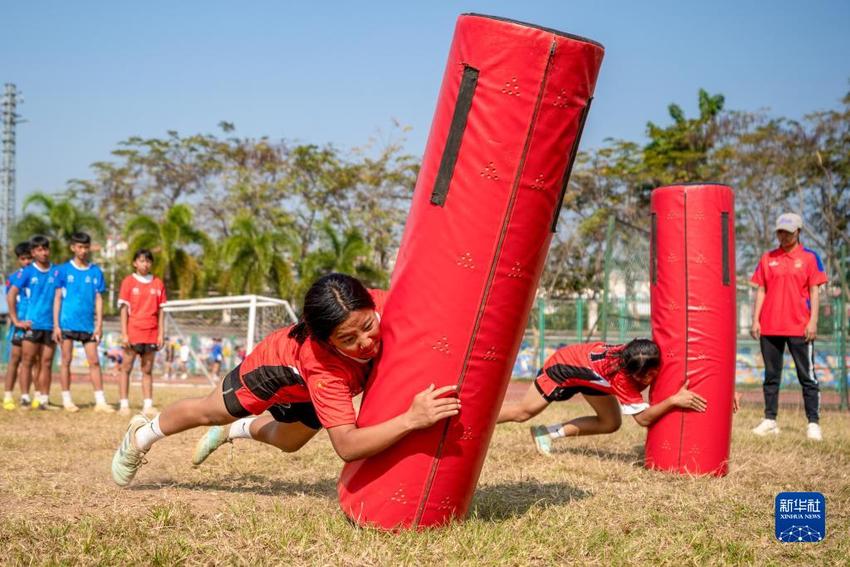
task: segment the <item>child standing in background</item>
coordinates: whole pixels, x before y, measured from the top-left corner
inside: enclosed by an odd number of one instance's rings
[[[13,398],[13,392],[21,359],[21,351],[23,331],[10,324],[8,339],[11,343],[10,354],[5,383],[5,389],[3,405],[4,410],[13,410],[17,408]],[[29,242],[22,242],[15,246],[15,253],[20,267],[6,282],[6,294],[8,295],[12,280],[21,275],[23,271],[32,261]],[[21,406],[26,408],[31,402],[29,395],[30,375],[22,375],[20,377]],[[18,318],[25,318],[26,300],[25,296],[19,294],[16,299]]]
[[[74,340],[83,344],[89,368],[89,375],[94,390],[95,412],[114,413],[114,408],[107,404],[103,390],[103,383],[97,348],[102,335],[104,278],[102,271],[98,266],[89,262],[91,239],[87,233],[79,232],[71,235],[70,246],[73,257],[58,268],[53,310],[53,338],[61,347],[61,362],[60,375],[63,407],[66,411],[75,412],[80,410],[73,402],[70,390],[71,374],[70,369],[72,361]]]
[[[128,393],[130,376],[136,356],[141,358],[143,404],[143,414],[149,417],[155,416],[159,412],[153,405],[153,384],[152,370],[156,352],[164,346],[164,313],[161,307],[166,301],[166,293],[163,281],[151,273],[154,259],[151,251],[146,249],[138,249],[133,256],[134,273],[123,279],[120,289],[119,299],[122,339],[124,350],[124,358],[119,386],[120,394],[120,413],[127,416],[130,412]]]
[[[52,380],[52,363],[56,344],[53,340],[53,307],[58,270],[50,261],[50,240],[44,236],[36,235],[30,239],[32,262],[12,279],[7,298],[10,320],[15,327],[23,330],[20,372],[30,376],[34,365],[38,367],[37,395],[31,402],[32,409],[44,410],[57,408],[49,404],[49,393]],[[26,299],[26,312],[25,317],[17,311],[17,298],[22,292]]]
[[[213,338],[213,343],[211,351],[211,373],[216,380],[220,380],[220,372],[223,359],[223,348],[222,339],[218,337]]]

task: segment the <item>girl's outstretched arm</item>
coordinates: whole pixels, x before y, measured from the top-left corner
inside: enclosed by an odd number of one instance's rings
[[[684,409],[688,409],[699,412],[704,412],[707,406],[707,401],[693,391],[688,390],[688,383],[687,379],[677,393],[637,414],[632,415],[635,421],[643,427],[647,427],[675,407],[679,407]]]
[[[354,424],[347,424],[329,428],[328,433],[332,444],[336,452],[344,461],[349,462],[365,458],[377,454],[395,443],[413,430],[426,428],[443,419],[457,415],[460,411],[460,401],[456,396],[440,397],[456,391],[455,385],[436,388],[433,384],[414,397],[410,407],[407,411],[387,421],[371,426],[359,428]]]

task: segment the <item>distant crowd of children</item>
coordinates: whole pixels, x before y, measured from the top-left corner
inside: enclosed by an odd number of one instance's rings
[[[3,408],[11,411],[18,406],[13,397],[15,382],[20,384],[20,406],[39,410],[60,409],[49,402],[54,354],[58,347],[60,354],[61,407],[70,413],[79,411],[70,391],[72,358],[74,343],[80,343],[84,350],[93,391],[95,412],[112,413],[117,409],[106,401],[98,350],[103,334],[103,297],[106,287],[102,270],[90,261],[91,237],[80,231],[70,236],[71,259],[58,265],[51,262],[50,240],[40,234],[15,247],[19,267],[5,283],[9,313],[11,350],[5,381]],[[151,250],[141,249],[135,252],[132,259],[134,271],[121,282],[119,297],[122,350],[120,356],[110,355],[120,363],[118,412],[129,414],[129,380],[136,358],[140,359],[142,375],[143,413],[154,416],[157,412],[153,404],[152,370],[155,353],[165,346],[163,305],[167,300],[164,282],[151,273],[154,258]],[[30,396],[30,384],[35,385],[35,394]]]

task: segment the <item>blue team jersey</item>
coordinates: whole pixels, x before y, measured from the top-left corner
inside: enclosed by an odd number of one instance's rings
[[[26,311],[27,299],[26,294],[21,291],[19,291],[16,301],[16,311],[18,320],[22,321],[26,319]],[[24,269],[23,266],[13,273],[7,281],[5,289],[7,297],[12,284],[15,279],[20,277]]]
[[[62,301],[59,322],[60,328],[64,331],[73,331],[89,333],[94,333],[95,313],[95,302],[97,294],[105,292],[105,286],[103,272],[97,265],[91,264],[84,268],[80,268],[71,260],[59,266],[56,287],[62,290]]]
[[[19,289],[21,293],[25,294],[27,304],[26,309],[26,320],[32,321],[32,329],[51,331],[53,327],[53,305],[56,286],[57,267],[51,264],[49,268],[45,270],[39,269],[34,261],[13,278],[11,284]]]

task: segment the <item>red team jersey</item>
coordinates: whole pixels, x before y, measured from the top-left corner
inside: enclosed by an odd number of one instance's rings
[[[798,337],[803,336],[811,315],[810,288],[826,283],[827,279],[820,257],[813,251],[798,245],[787,254],[781,247],[766,253],[762,256],[751,279],[752,283],[765,288],[765,297],[759,319],[762,336],[787,336]]]
[[[136,274],[131,274],[122,281],[120,288],[118,305],[128,305],[128,332],[130,344],[156,344],[158,339],[159,308],[167,300],[164,284],[159,278],[152,276],[146,279]]]
[[[615,396],[621,404],[623,413],[630,415],[639,413],[649,407],[640,392],[647,387],[631,379],[625,372],[618,369],[619,360],[616,356],[622,349],[624,345],[609,345],[599,342],[572,345],[560,348],[546,361],[535,382],[536,387],[547,401],[560,401],[568,399],[575,394],[587,390],[588,394],[609,395]]]
[[[328,345],[308,337],[302,345],[288,335],[292,327],[286,327],[275,332],[263,339],[238,367],[240,381],[244,388],[239,388],[236,393],[240,403],[250,413],[257,415],[274,405],[312,402],[320,422],[325,428],[355,423],[356,419],[352,398],[362,392],[371,367],[371,361],[362,362],[342,355]],[[376,305],[376,312],[379,317],[383,310],[386,294],[384,290],[368,290]]]

